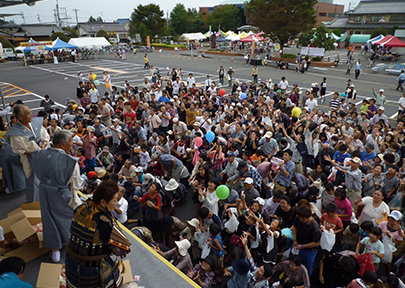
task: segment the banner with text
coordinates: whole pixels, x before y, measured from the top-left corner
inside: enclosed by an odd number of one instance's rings
[[[305,47],[302,47],[301,50],[301,55],[316,56],[323,57],[325,52],[325,49],[323,48]]]

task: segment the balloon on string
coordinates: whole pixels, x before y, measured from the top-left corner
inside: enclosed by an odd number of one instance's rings
[[[214,132],[210,131],[208,131],[205,137],[208,142],[211,143],[214,141],[215,137],[215,136]]]
[[[106,88],[109,89],[110,89],[110,83],[106,83]]]
[[[224,200],[228,198],[230,193],[229,188],[225,185],[221,185],[216,188],[216,194],[219,199]]]
[[[198,148],[202,146],[203,142],[202,138],[200,137],[196,137],[194,141],[194,143]]]
[[[97,75],[96,74],[92,74],[91,78],[94,80],[96,79]]]
[[[240,98],[242,100],[246,99],[247,97],[246,93],[241,93]]]
[[[98,82],[100,81],[96,80],[94,82],[95,85],[98,85],[100,83]]]
[[[226,93],[227,92],[223,89],[221,89],[219,93],[222,98]]]
[[[346,93],[344,92],[342,92],[341,95],[341,97],[346,97]]]

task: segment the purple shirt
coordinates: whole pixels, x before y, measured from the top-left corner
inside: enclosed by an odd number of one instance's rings
[[[369,106],[368,109],[373,112],[377,112],[377,108],[374,104],[373,106]],[[371,114],[373,113],[367,112],[368,115],[367,118],[370,119],[375,115]]]

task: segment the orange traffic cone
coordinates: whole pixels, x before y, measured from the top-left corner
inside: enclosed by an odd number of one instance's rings
[[[218,58],[218,60],[221,60],[221,55],[219,55]]]

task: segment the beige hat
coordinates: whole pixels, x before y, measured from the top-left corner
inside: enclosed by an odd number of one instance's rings
[[[110,150],[108,146],[104,146],[102,150],[104,152],[109,153],[110,151]]]
[[[357,164],[361,164],[361,159],[359,157],[355,157],[350,161],[352,161]]]
[[[198,121],[195,121],[193,125],[193,126],[200,127],[201,125],[202,124]]]
[[[268,131],[267,133],[266,131],[265,138],[270,138],[274,135],[273,134],[271,131]]]
[[[188,224],[192,226],[197,230],[200,228],[199,224],[200,224],[199,220],[196,218],[194,218],[186,222],[188,223]]]
[[[186,239],[184,239],[180,241],[175,241],[176,246],[178,247],[178,251],[180,255],[184,257],[185,255],[186,257],[187,253],[188,250],[191,246],[190,242]]]
[[[75,134],[77,133],[77,129],[75,128],[71,128],[70,131],[71,132]]]
[[[97,172],[97,177],[99,178],[103,178],[106,174],[106,170],[102,169],[99,169]]]

